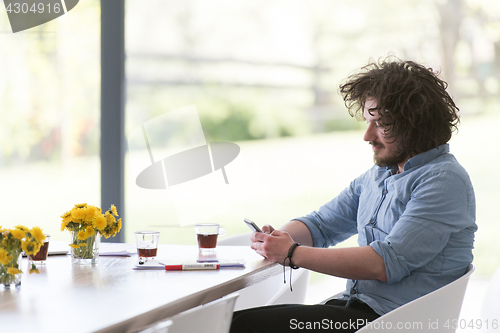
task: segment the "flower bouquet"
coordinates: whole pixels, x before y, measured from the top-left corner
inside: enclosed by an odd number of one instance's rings
[[[100,238],[100,234],[106,238],[114,236],[119,232],[122,226],[121,218],[117,220],[118,213],[115,206],[111,205],[110,209],[103,214],[100,208],[85,203],[75,205],[73,209],[65,213],[61,216],[62,220],[61,231],[66,229],[70,231],[72,243],[70,244],[73,261],[73,263],[86,264],[94,264],[98,262]]]
[[[21,267],[22,250],[28,255],[36,255],[44,243],[45,236],[41,228],[37,227],[30,229],[23,226],[17,226],[13,229],[4,229],[0,226],[0,283],[8,288],[13,284],[18,287],[21,282]],[[29,273],[40,273],[33,263]]]

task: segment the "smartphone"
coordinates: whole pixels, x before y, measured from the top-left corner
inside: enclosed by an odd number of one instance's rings
[[[244,221],[249,227],[252,231],[257,232],[262,232],[262,231],[254,222],[250,220],[245,218]]]

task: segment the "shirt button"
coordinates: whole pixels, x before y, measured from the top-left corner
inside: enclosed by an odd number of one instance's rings
[[[371,224],[375,224],[375,220],[373,219],[372,219],[368,222]]]
[[[350,292],[351,296],[352,295],[356,294],[356,290],[355,289],[351,289]]]
[[[382,193],[383,195],[387,194],[387,190],[383,190]]]

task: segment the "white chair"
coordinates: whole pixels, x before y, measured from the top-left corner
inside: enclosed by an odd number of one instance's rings
[[[235,293],[227,296],[183,312],[154,324],[139,332],[142,333],[217,333],[227,333],[230,329],[235,301],[239,295]]]
[[[235,311],[258,306],[281,304],[303,304],[305,299],[310,276],[310,271],[306,269],[300,268],[292,272],[292,285],[293,291],[290,290],[289,280],[290,272],[290,268],[286,267],[285,277],[286,275],[287,284],[284,283],[283,275],[279,274],[253,285],[238,291],[239,297],[235,306]],[[250,246],[250,237],[251,233],[247,233],[219,239],[218,245],[225,246]]]
[[[139,333],[168,333],[169,331],[169,327],[173,324],[172,320],[164,320],[157,323],[153,324],[154,325],[147,328],[138,332]]]
[[[458,279],[430,293],[412,301],[376,319],[361,329],[356,333],[378,333],[386,331],[430,333],[443,332],[455,332],[458,325],[458,320],[468,282],[470,277],[474,270],[474,266],[471,264],[467,273]]]
[[[291,284],[293,289],[290,289],[290,285],[288,280],[290,276],[290,268],[286,266],[286,270],[285,275],[287,280],[284,284],[283,275],[279,274],[279,281],[281,286],[279,290],[267,301],[266,305],[285,304],[303,304],[305,301],[310,275],[310,271],[306,269],[302,268],[292,271],[292,280]]]

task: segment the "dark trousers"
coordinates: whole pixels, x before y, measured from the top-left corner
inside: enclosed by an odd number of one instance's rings
[[[354,332],[360,329],[369,322],[379,317],[369,306],[364,303],[357,301],[353,302],[346,308],[346,301],[342,300],[332,300],[323,305],[296,305],[290,304],[259,307],[234,312],[230,333],[262,333],[301,332]]]

